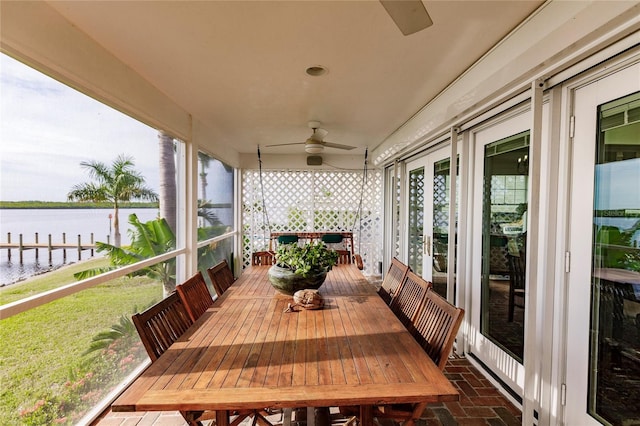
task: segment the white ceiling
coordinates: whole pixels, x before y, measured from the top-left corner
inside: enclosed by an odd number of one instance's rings
[[[265,148],[269,144],[304,142],[311,132],[307,125],[308,120],[319,120],[327,131],[326,141],[357,146],[359,150],[345,151],[327,148],[326,153],[356,153],[376,147],[541,5],[543,1],[424,1],[434,25],[413,35],[403,36],[378,1],[344,1],[52,1],[51,5],[78,28],[112,53],[199,120],[217,131],[222,140],[213,142],[230,145],[240,153],[255,153],[258,145],[267,153],[303,153],[303,147]],[[304,69],[315,65],[323,65],[330,71],[320,78],[307,75]]]

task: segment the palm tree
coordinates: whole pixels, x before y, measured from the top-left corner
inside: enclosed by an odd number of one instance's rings
[[[105,252],[110,261],[109,265],[103,267],[95,268],[75,273],[74,277],[79,280],[91,277],[162,254],[175,249],[175,235],[164,218],[158,218],[144,223],[140,222],[135,213],[129,216],[131,246],[118,247],[102,242],[96,242],[97,252]],[[162,282],[165,296],[175,290],[176,283],[175,276],[175,259],[170,259],[142,269],[133,273],[132,276],[144,276]],[[229,248],[223,243],[217,243],[198,248],[198,264],[202,272],[206,274],[206,268],[219,262]],[[209,230],[200,228],[198,232],[198,240],[210,238]]]
[[[207,200],[206,188],[208,183],[207,182],[207,174],[208,176],[207,170],[209,166],[211,158],[206,154],[198,151],[198,158],[201,165],[201,171],[199,175],[201,183],[201,198],[202,202],[206,202]]]
[[[115,246],[119,247],[121,243],[121,236],[119,228],[119,206],[121,202],[128,202],[134,200],[141,200],[158,201],[158,195],[151,189],[145,186],[145,179],[141,174],[134,170],[134,160],[130,157],[120,154],[113,162],[110,167],[100,161],[84,161],[79,164],[87,170],[95,182],[82,183],[74,186],[67,196],[69,201],[96,202],[108,202],[113,203],[114,209],[113,221]]]
[[[108,266],[91,269],[75,273],[74,277],[79,280],[91,277],[162,254],[175,249],[175,235],[163,217],[143,223],[139,221],[138,216],[132,213],[129,217],[131,246],[119,247],[101,242],[96,242],[97,251],[106,253],[110,261]],[[175,290],[175,260],[171,259],[142,269],[133,273],[133,276],[141,275],[162,282],[165,295]]]
[[[175,154],[175,149],[174,138],[161,130],[158,134],[159,148],[160,194],[159,208],[161,217],[165,218],[168,224],[175,234],[176,230],[176,179]]]

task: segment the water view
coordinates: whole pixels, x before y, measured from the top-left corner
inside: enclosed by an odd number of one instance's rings
[[[49,233],[54,244],[62,242],[64,232],[68,243],[77,243],[79,234],[83,244],[90,244],[92,232],[94,241],[113,243],[113,226],[112,209],[1,209],[0,214],[0,241],[8,243],[8,233],[11,233],[11,242],[19,242],[19,234],[23,234],[23,244],[35,243],[35,233],[39,233],[39,243],[47,243]],[[0,252],[0,286],[9,285],[78,261],[78,253],[76,249],[66,249],[66,255],[62,249],[52,250],[50,262],[48,249],[39,249],[38,260],[34,249],[23,251],[23,262],[20,263],[19,251],[13,248],[10,261],[7,250],[3,248]],[[123,245],[130,243],[128,232],[128,216],[132,213],[136,213],[141,222],[145,222],[156,218],[159,210],[151,208],[138,208],[136,209],[121,209],[119,217]],[[89,259],[91,255],[89,249],[81,252],[81,260]]]

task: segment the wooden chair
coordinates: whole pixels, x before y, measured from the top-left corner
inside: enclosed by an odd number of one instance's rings
[[[265,265],[273,265],[275,262],[275,254],[270,251],[260,251],[252,253],[252,266]]]
[[[141,313],[137,313],[132,316],[132,320],[137,330],[141,340],[153,364],[194,322],[189,315],[182,300],[177,292],[173,292],[166,298]],[[181,411],[180,413],[190,426],[202,426],[201,420],[207,420],[215,417],[215,412],[193,411]]]
[[[512,323],[514,316],[514,307],[525,308],[525,284],[526,256],[524,251],[520,250],[519,256],[508,254],[506,255],[509,268],[509,280],[508,313],[508,321]]]
[[[356,254],[354,256],[354,260],[359,270],[363,270],[364,268],[363,260],[361,256],[362,255]]]
[[[336,250],[339,255],[338,260],[338,264],[348,264],[355,263],[359,270],[363,270],[364,266],[362,258],[359,254],[352,255],[349,250]]]
[[[431,283],[425,280],[420,276],[411,271],[408,271],[404,278],[391,302],[390,308],[396,315],[401,322],[408,328],[412,319],[417,312],[421,304],[428,289],[432,287]]]
[[[210,268],[206,270],[210,278],[217,295],[220,296],[232,285],[235,279],[228,264],[226,260],[224,260]]]
[[[450,354],[464,315],[464,310],[454,306],[432,289],[428,289],[421,303],[419,309],[412,319],[409,329],[425,351],[439,368],[443,372]],[[393,404],[374,407],[374,416],[378,418],[388,418],[398,421],[404,421],[403,426],[411,426],[420,418],[428,403],[418,403],[416,404]]]
[[[351,264],[352,262],[352,258],[351,253],[347,250],[335,250],[337,251],[339,256],[338,259],[338,264]]]
[[[195,322],[209,307],[213,305],[213,300],[205,281],[201,272],[199,272],[180,285],[176,286],[176,291],[183,302],[186,310],[192,321]]]
[[[453,347],[454,341],[464,316],[464,309],[454,306],[432,289],[430,289],[426,294],[420,308],[412,320],[409,329],[420,344],[434,362],[443,371],[447,361]]]
[[[186,310],[183,301],[175,291],[166,298],[141,313],[137,313],[132,316],[132,320],[140,336],[142,342],[152,362],[156,361],[169,347],[173,343],[194,323]]]
[[[378,292],[380,296],[389,306],[396,293],[398,288],[402,282],[407,273],[411,268],[394,257],[384,278],[381,286]]]

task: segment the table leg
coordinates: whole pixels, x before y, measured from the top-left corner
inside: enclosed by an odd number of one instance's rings
[[[315,426],[315,407],[307,407],[307,426]]]
[[[315,422],[316,426],[331,426],[331,420],[329,407],[316,407],[315,410]]]
[[[360,408],[360,424],[363,426],[372,426],[374,425],[373,418],[373,406],[369,405],[361,405]]]
[[[216,426],[229,426],[229,411],[225,410],[216,410]]]
[[[284,408],[283,411],[283,426],[291,426],[292,415],[292,411],[294,411],[290,408]]]

